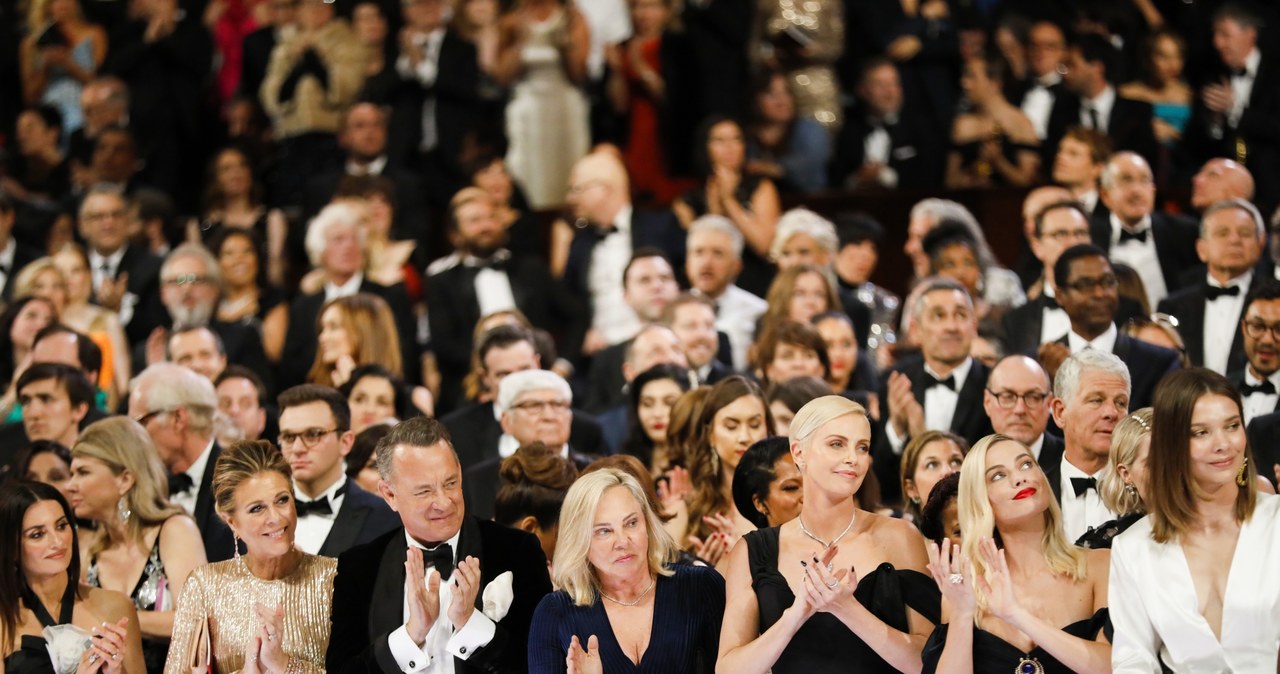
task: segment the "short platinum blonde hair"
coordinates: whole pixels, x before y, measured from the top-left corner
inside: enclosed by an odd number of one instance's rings
[[[165,362],[151,365],[135,377],[129,390],[135,395],[142,388],[146,388],[145,402],[148,411],[171,410],[181,407],[187,410],[191,429],[198,434],[208,436],[214,434],[214,423],[217,412],[217,397],[213,384],[206,378],[185,367],[172,363]]]
[[[795,443],[806,443],[819,428],[833,420],[848,415],[856,415],[867,416],[867,411],[862,405],[839,395],[826,395],[814,399],[804,405],[796,414],[790,426],[790,440]]]
[[[160,270],[161,278],[165,277],[175,261],[184,257],[199,259],[205,266],[205,275],[209,277],[212,283],[221,290],[223,286],[223,281],[219,262],[209,250],[202,244],[189,242],[182,244],[173,250],[165,257]]]
[[[1123,418],[1116,426],[1113,432],[1108,462],[1104,468],[1097,487],[1100,498],[1109,511],[1121,515],[1144,511],[1145,507],[1139,494],[1134,490],[1126,490],[1126,485],[1118,471],[1118,466],[1132,467],[1137,458],[1142,442],[1150,440],[1153,415],[1153,407],[1145,407],[1134,412]]]
[[[745,245],[745,239],[734,223],[725,216],[715,215],[705,215],[693,221],[688,228],[687,241],[691,242],[694,236],[702,232],[716,232],[724,234],[730,238],[731,248],[737,257],[741,259]]]
[[[605,468],[580,476],[572,485],[565,496],[560,516],[558,538],[553,560],[553,577],[557,585],[568,594],[575,605],[584,606],[593,604],[600,592],[600,581],[588,557],[594,530],[595,512],[604,493],[610,489],[620,487],[626,489],[636,501],[644,517],[647,530],[647,558],[650,571],[656,575],[670,576],[674,573],[668,566],[677,559],[678,548],[655,511],[651,507],[645,491],[635,477],[617,468]]]
[[[571,403],[573,399],[572,390],[568,383],[558,374],[549,370],[523,370],[508,375],[501,380],[494,404],[494,410],[500,415],[509,410],[522,395],[529,392],[539,390],[553,390],[560,394],[564,399]]]
[[[357,205],[349,201],[328,204],[309,222],[305,237],[305,247],[310,263],[315,267],[319,267],[330,236],[330,231],[336,226],[346,225],[354,228],[363,249],[366,239],[366,232],[362,225],[363,213]]]
[[[835,255],[839,248],[839,240],[833,223],[815,212],[805,208],[795,208],[784,213],[779,219],[769,253],[771,258],[776,260],[781,257],[783,248],[792,237],[799,234],[806,234],[812,238],[831,255]]]
[[[1058,369],[1053,382],[1053,395],[1069,404],[1078,391],[1081,377],[1085,371],[1097,371],[1122,377],[1130,392],[1132,386],[1130,373],[1126,364],[1118,356],[1096,349],[1085,349],[1067,358]]]

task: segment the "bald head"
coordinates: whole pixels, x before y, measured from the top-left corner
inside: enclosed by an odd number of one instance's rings
[[[1194,209],[1203,210],[1215,203],[1229,199],[1243,199],[1249,201],[1253,199],[1255,187],[1254,179],[1247,168],[1234,160],[1223,158],[1215,158],[1207,162],[1193,178],[1193,190],[1191,202]]]
[[[1012,355],[1003,359],[992,369],[983,401],[984,410],[990,418],[995,432],[1007,435],[1029,446],[1033,444],[1043,435],[1049,418],[1051,384],[1046,373],[1036,360],[1023,355]]]
[[[1033,190],[1025,197],[1022,208],[1022,215],[1024,223],[1024,235],[1029,239],[1034,237],[1034,222],[1037,215],[1049,204],[1072,200],[1073,196],[1069,190],[1058,186],[1044,186]]]

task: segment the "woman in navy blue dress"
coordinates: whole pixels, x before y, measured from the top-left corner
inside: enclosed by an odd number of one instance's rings
[[[711,568],[672,564],[678,552],[636,478],[618,469],[607,468],[580,477],[568,491],[561,515],[553,575],[560,591],[546,596],[536,609],[529,640],[529,673],[536,674],[652,673],[682,672],[711,674],[715,668],[725,597],[724,580]]]

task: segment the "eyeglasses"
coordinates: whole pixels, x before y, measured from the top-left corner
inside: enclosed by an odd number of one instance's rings
[[[191,273],[178,275],[168,279],[163,280],[163,285],[181,287],[185,286],[211,283],[213,279],[210,276]]]
[[[997,391],[990,389],[986,389],[996,400],[1000,407],[1008,409],[1015,408],[1019,399],[1023,400],[1025,404],[1028,408],[1037,407],[1043,404],[1048,396],[1047,392],[1033,390],[1020,394],[1013,391]]]
[[[1269,333],[1274,341],[1280,343],[1280,322],[1269,324],[1263,321],[1257,320],[1245,320],[1243,323],[1243,331],[1249,338],[1257,340],[1262,338],[1265,333]]]
[[[1082,228],[1078,229],[1066,229],[1043,233],[1041,237],[1057,241],[1062,241],[1068,239],[1085,239],[1089,238],[1089,230]]]
[[[81,216],[81,220],[87,222],[96,222],[113,219],[123,219],[126,215],[126,211],[122,209],[100,212],[86,212]]]
[[[310,428],[298,433],[281,431],[278,437],[278,443],[281,448],[292,446],[294,442],[300,439],[305,447],[309,448],[313,447],[322,439],[327,435],[342,430],[335,427],[330,429]]]
[[[173,411],[172,408],[163,408],[161,409],[153,410],[145,413],[134,418],[135,422],[144,427],[146,426],[148,422],[157,416]]]
[[[1109,274],[1098,278],[1083,278],[1069,283],[1063,284],[1065,288],[1084,294],[1090,294],[1100,287],[1105,290],[1113,290],[1118,287],[1118,278],[1113,274]]]
[[[555,413],[562,413],[568,411],[571,405],[570,402],[562,400],[554,400],[552,401],[526,401],[512,405],[512,409],[528,414],[535,414],[548,412]]]
[[[602,180],[595,179],[597,180],[588,180],[570,187],[568,192],[572,195],[580,195],[592,187],[605,184]]]

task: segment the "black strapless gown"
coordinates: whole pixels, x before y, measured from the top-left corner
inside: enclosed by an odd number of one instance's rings
[[[1038,646],[1029,652],[1024,652],[1001,638],[983,630],[975,628],[973,642],[973,674],[1020,674],[1019,664],[1024,660],[1035,660],[1042,666],[1045,674],[1073,674],[1073,670],[1064,665]],[[1067,625],[1062,630],[1070,635],[1089,640],[1095,639],[1100,630],[1110,639],[1111,631],[1108,608],[1101,608],[1090,618]],[[935,672],[946,642],[948,624],[939,624],[926,643],[922,654],[923,674],[931,674]]]
[[[47,647],[47,642],[43,637],[31,635],[22,635],[19,648],[4,659],[4,669],[6,674],[55,674],[53,663]],[[58,617],[56,621],[29,589],[23,592],[23,603],[33,611],[37,619],[44,628],[71,622],[78,579],[70,578],[68,584],[60,603]]]
[[[807,674],[823,672],[896,674],[896,670],[836,618],[827,613],[818,613],[809,618],[797,632],[772,668],[772,674]],[[871,613],[891,627],[904,632],[908,631],[907,608],[911,608],[935,624],[940,618],[940,594],[933,579],[913,570],[899,571],[886,562],[861,578],[853,594]],[[795,596],[778,568],[779,529],[775,527],[746,534],[751,575],[759,609],[759,628],[762,633],[779,620],[783,612],[795,602]]]

